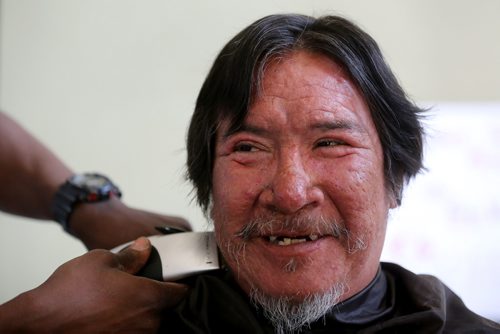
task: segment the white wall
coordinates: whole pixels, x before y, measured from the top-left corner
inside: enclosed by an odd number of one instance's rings
[[[402,206],[392,211],[382,260],[403,264],[415,272],[432,274],[440,278],[453,290],[460,295],[468,306],[477,312],[493,319],[500,320],[498,284],[500,277],[500,268],[497,264],[500,251],[498,239],[500,235],[500,151],[497,146],[500,141],[500,103],[463,102],[434,104],[425,121],[428,134],[424,162],[427,169],[406,190]]]
[[[131,205],[151,210],[185,216],[198,230],[206,227],[199,209],[189,201],[189,187],[182,179],[185,154],[184,136],[198,90],[213,59],[224,43],[247,24],[264,15],[279,12],[297,12],[314,15],[330,13],[343,14],[359,23],[379,42],[394,70],[412,97],[418,102],[439,101],[475,102],[500,100],[500,46],[498,42],[500,2],[493,0],[472,1],[396,0],[368,1],[255,0],[249,1],[214,0],[210,1],[54,0],[2,0],[0,10],[0,108],[16,119],[58,154],[76,171],[99,171],[110,175],[124,192],[124,201]],[[43,223],[0,214],[0,302],[39,285],[58,265],[86,251],[78,241],[64,234],[55,223]],[[489,313],[478,305],[478,312],[500,318],[500,313]],[[417,268],[428,273],[433,267]]]

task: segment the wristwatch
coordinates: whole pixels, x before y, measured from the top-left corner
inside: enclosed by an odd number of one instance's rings
[[[94,173],[75,174],[61,185],[55,195],[52,202],[52,209],[54,220],[60,223],[64,230],[68,232],[69,226],[69,219],[76,205],[80,203],[94,203],[108,200],[112,196],[121,197],[121,193],[118,187],[107,177],[103,175]]]

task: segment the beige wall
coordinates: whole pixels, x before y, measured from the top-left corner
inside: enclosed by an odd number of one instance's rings
[[[122,187],[125,202],[142,208],[185,216],[199,229],[206,228],[203,217],[195,205],[188,200],[189,186],[182,181],[185,132],[199,87],[216,53],[228,39],[243,27],[263,15],[280,12],[297,12],[314,15],[332,13],[343,14],[357,22],[375,37],[409,94],[418,102],[455,101],[500,101],[500,19],[500,1],[414,0],[353,1],[269,0],[236,1],[230,0],[193,1],[69,0],[2,0],[1,4],[0,67],[0,107],[16,119],[56,152],[76,171],[99,171],[109,175]],[[84,252],[82,244],[65,235],[55,223],[41,223],[0,214],[0,303],[41,283],[59,264]]]

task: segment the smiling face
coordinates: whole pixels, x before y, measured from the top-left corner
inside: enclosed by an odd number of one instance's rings
[[[242,128],[233,133],[229,133],[229,121],[223,121],[216,137],[211,213],[219,246],[238,283],[247,293],[256,288],[271,297],[287,297],[300,302],[308,295],[327,291],[338,283],[346,283],[348,287],[341,297],[341,301],[357,293],[370,283],[377,271],[384,238],[388,209],[395,204],[387,190],[384,178],[382,148],[367,106],[355,86],[339,65],[321,55],[300,51],[272,63],[266,68],[261,91],[250,108]]]

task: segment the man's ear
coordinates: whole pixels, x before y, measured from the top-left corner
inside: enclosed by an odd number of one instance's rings
[[[389,190],[387,191],[388,195],[389,207],[390,209],[394,209],[400,206],[401,204],[401,199],[402,195],[401,192],[397,192],[394,190]]]
[[[208,222],[213,224],[213,203],[212,194],[210,194],[208,204],[206,210],[203,210],[203,214],[205,218],[206,218]]]
[[[390,209],[394,209],[400,206],[400,200],[395,199],[394,196],[391,196],[390,203]]]

